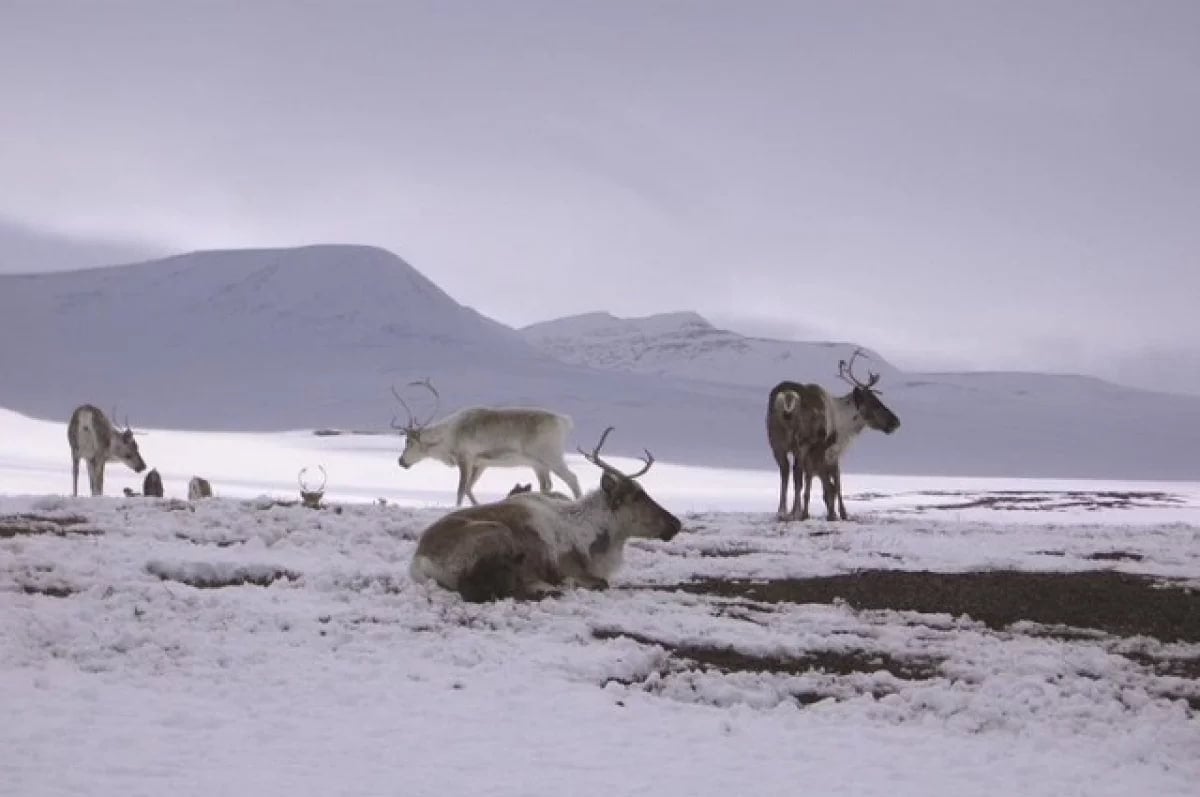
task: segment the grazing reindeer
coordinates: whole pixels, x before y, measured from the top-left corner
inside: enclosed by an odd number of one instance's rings
[[[67,432],[72,461],[73,496],[78,496],[79,460],[86,460],[91,496],[99,496],[103,494],[105,464],[110,461],[121,461],[137,473],[141,473],[146,467],[126,418],[125,430],[117,430],[101,410],[89,403],[75,409],[70,419]]]
[[[162,498],[164,494],[163,484],[160,475],[156,469],[151,469],[145,478],[143,485],[143,495],[147,497],[155,497]]]
[[[203,478],[195,476],[189,481],[188,492],[188,496],[189,500],[197,500],[205,498],[211,498],[213,494],[210,482]]]
[[[435,424],[431,422],[437,411],[438,393],[428,379],[410,384],[426,387],[435,397],[435,406],[428,418],[418,422],[408,405],[393,387],[392,392],[408,414],[407,422],[399,425],[394,417],[391,426],[405,435],[405,447],[397,463],[406,470],[426,458],[433,458],[459,470],[456,506],[461,506],[465,496],[474,505],[478,504],[472,488],[488,467],[530,466],[535,471],[541,493],[551,492],[551,472],[568,484],[576,500],[582,495],[577,479],[562,459],[566,437],[573,425],[569,417],[537,408],[496,408],[474,407],[456,411]]]
[[[864,384],[853,373],[853,363],[862,353],[861,349],[856,349],[849,361],[839,361],[839,377],[853,386],[851,392],[841,397],[828,397],[827,423],[830,434],[824,446],[810,448],[808,468],[821,478],[828,519],[835,520],[833,502],[836,498],[838,514],[842,520],[848,519],[842,495],[840,459],[849,446],[865,428],[871,428],[890,435],[900,427],[900,420],[879,398],[875,385],[879,382],[880,374],[868,371],[868,379]]]
[[[647,450],[642,470],[626,476],[600,459],[600,450],[612,428],[607,428],[592,453],[579,452],[603,471],[600,488],[577,500],[550,500],[536,493],[517,493],[495,503],[457,510],[435,522],[422,533],[410,567],[410,576],[419,583],[433,582],[473,603],[509,597],[524,598],[544,596],[562,585],[602,589],[621,564],[625,542],[635,536],[669,541],[681,530],[680,521],[651,498],[636,481],[655,461]]]

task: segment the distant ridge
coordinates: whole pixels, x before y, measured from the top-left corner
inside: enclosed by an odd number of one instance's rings
[[[763,426],[766,390],[781,378],[816,381],[842,392],[835,365],[855,348],[850,342],[799,343],[741,336],[688,311],[629,320],[599,312],[540,324],[518,332],[456,302],[423,274],[390,252],[370,246],[318,245],[304,247],[198,252],[124,266],[47,274],[0,276],[0,375],[0,406],[64,423],[75,405],[87,401],[127,413],[136,425],[199,430],[386,429],[397,408],[388,387],[430,376],[441,392],[444,411],[476,403],[547,406],[575,418],[573,445],[591,445],[608,424],[618,427],[608,446],[616,454],[633,454],[649,447],[660,461],[773,469]],[[884,398],[902,418],[901,430],[889,438],[867,431],[850,451],[846,470],[933,474],[1200,479],[1200,399],[1143,392],[1080,377],[1027,374],[921,374],[900,372],[877,353],[869,366],[883,374]]]

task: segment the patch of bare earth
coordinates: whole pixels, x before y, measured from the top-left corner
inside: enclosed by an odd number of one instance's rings
[[[89,536],[97,536],[103,533],[100,529],[86,526],[87,518],[77,515],[52,515],[18,514],[0,516],[0,539],[45,534],[60,536],[74,535]]]
[[[1040,492],[1016,491],[995,491],[984,493],[975,493],[963,491],[921,491],[919,495],[935,497],[952,497],[961,499],[951,503],[919,505],[916,510],[954,510],[986,508],[1004,511],[1022,510],[1031,511],[1062,510],[1080,508],[1087,510],[1122,509],[1174,506],[1185,504],[1186,500],[1179,495],[1158,491],[1062,491]]]
[[[997,630],[1021,621],[1094,629],[1119,636],[1148,636],[1167,642],[1200,642],[1200,593],[1164,583],[1162,579],[1112,571],[1052,572],[996,571],[952,573],[921,571],[875,570],[829,577],[754,581],[700,579],[670,587],[692,593],[728,597],[738,597],[768,603],[830,603],[840,599],[856,609],[881,609],[966,615]]]

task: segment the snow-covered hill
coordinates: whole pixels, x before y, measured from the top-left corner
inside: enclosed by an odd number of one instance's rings
[[[444,410],[475,403],[545,405],[574,416],[577,444],[591,443],[608,423],[617,426],[613,450],[635,452],[646,446],[673,460],[761,464],[761,455],[741,443],[742,430],[720,420],[747,416],[757,401],[748,391],[708,390],[703,397],[683,386],[637,375],[615,375],[564,364],[531,347],[517,332],[459,304],[403,260],[384,250],[360,246],[313,246],[300,248],[200,252],[132,265],[49,274],[0,276],[0,374],[0,405],[36,417],[66,421],[75,405],[88,401],[130,416],[135,425],[202,430],[275,430],[324,427],[385,429],[397,408],[388,387],[428,375],[442,392]],[[664,424],[662,408],[676,408]]]
[[[881,374],[885,401],[902,417],[902,431],[887,440],[868,432],[851,452],[851,461],[907,472],[912,463],[923,473],[1059,474],[1087,472],[1132,478],[1200,476],[1200,459],[1193,454],[1200,442],[1200,398],[1133,389],[1085,376],[1014,372],[914,373],[899,371],[877,352],[865,349],[871,360],[862,365]],[[547,321],[524,328],[522,333],[531,344],[566,362],[623,373],[640,373],[666,379],[685,379],[700,389],[709,385],[750,388],[763,395],[782,378],[816,383],[842,393],[848,386],[837,378],[837,361],[848,358],[857,346],[848,342],[799,342],[750,337],[716,327],[696,313],[683,312],[622,319],[607,313],[591,313]]]
[[[574,417],[573,445],[590,445],[609,423],[618,428],[610,443],[613,454],[634,454],[649,446],[661,461],[715,466],[772,468],[763,426],[766,391],[783,377],[818,382],[842,391],[835,365],[854,348],[850,343],[798,343],[755,339],[716,329],[691,313],[629,323],[598,315],[538,326],[519,333],[459,304],[397,256],[372,247],[327,245],[285,249],[202,252],[126,266],[40,275],[0,276],[0,407],[64,423],[75,405],[87,401],[128,414],[135,425],[194,430],[275,430],[326,427],[385,429],[396,408],[387,386],[429,375],[441,391],[445,411],[474,403],[546,406]],[[1081,377],[1016,374],[905,375],[876,355],[872,367],[883,373],[884,398],[904,422],[895,436],[866,433],[848,454],[845,470],[905,474],[1172,479],[1200,479],[1200,399],[1147,393]]]
[[[603,311],[537,323],[520,330],[530,343],[565,362],[606,369],[768,388],[787,376],[808,374],[804,381],[821,381],[820,377],[836,375],[836,361],[849,356],[855,347],[852,343],[820,342],[796,342],[749,337],[716,327],[694,312],[663,313],[641,318],[619,318]],[[875,352],[864,350],[873,358],[871,368],[887,378],[896,370]]]

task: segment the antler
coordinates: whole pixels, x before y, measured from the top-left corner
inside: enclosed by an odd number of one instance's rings
[[[314,490],[309,488],[306,484],[304,479],[304,475],[308,470],[307,466],[302,468],[298,474],[298,482],[302,492],[322,492],[327,481],[327,475],[323,466],[319,465],[316,467],[321,471],[322,481],[320,486]]]
[[[843,360],[839,360],[839,377],[856,387],[868,390],[873,390],[880,378],[880,374],[868,370],[868,379],[866,383],[860,382],[857,377],[853,374],[853,365],[856,359],[861,355],[866,356],[861,348],[856,348],[849,361]]]
[[[609,434],[616,428],[610,425],[604,430],[598,443],[590,454],[581,448],[576,447],[580,454],[588,461],[606,471],[632,479],[638,478],[646,473],[655,461],[653,456],[648,449],[644,449],[645,457],[641,460],[645,463],[643,468],[634,474],[625,474],[607,463],[600,457],[599,453]]]
[[[419,430],[427,425],[436,417],[440,404],[440,395],[428,377],[408,383],[408,386],[422,386],[429,390],[434,396],[434,407],[427,419],[418,422],[412,410],[396,389],[394,385],[390,388],[393,395],[405,410],[408,416],[408,421],[402,425],[398,425],[394,415],[391,424],[392,428],[405,432]]]
[[[111,409],[110,414],[110,418],[113,423],[116,424],[118,420],[117,411],[117,405],[114,404]],[[130,427],[127,414],[123,420],[124,429],[128,431],[132,427]]]

